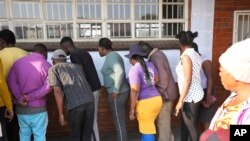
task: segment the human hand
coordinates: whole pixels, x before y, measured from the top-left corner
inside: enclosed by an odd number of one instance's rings
[[[134,120],[136,117],[135,118],[135,113],[134,109],[131,109],[129,113],[129,116],[130,120]]]
[[[208,107],[213,104],[213,102],[211,94],[206,94],[205,100],[207,107]]]
[[[64,115],[59,115],[59,122],[61,126],[65,126],[67,123],[67,122],[64,117]]]
[[[183,102],[179,102],[179,100],[175,108],[175,114],[174,112],[175,116],[178,116],[179,112],[182,108],[183,106]]]
[[[10,122],[11,122],[14,116],[14,114],[13,110],[10,110],[6,109],[5,114],[5,119],[6,117],[9,121]]]

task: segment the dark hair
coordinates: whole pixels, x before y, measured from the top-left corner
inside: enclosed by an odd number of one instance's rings
[[[43,53],[49,52],[48,51],[47,47],[43,44],[41,43],[37,43],[39,44],[35,44],[33,48],[34,52]]]
[[[148,43],[143,41],[140,41],[139,40],[138,45],[142,46],[143,50],[147,53],[147,58],[148,56],[153,49],[153,47]]]
[[[72,39],[71,38],[71,37],[66,36],[62,38],[60,42],[60,45],[62,45],[62,44],[67,42],[71,44],[73,47],[74,45],[74,43]]]
[[[101,38],[99,41],[99,46],[108,50],[112,50],[112,43],[110,39],[106,38]]]
[[[6,45],[10,45],[11,44],[15,45],[16,43],[16,39],[14,34],[11,30],[7,29],[3,29],[1,32],[0,37],[4,42],[5,40]]]
[[[199,53],[198,46],[194,41],[192,44],[192,46],[197,53]]]
[[[139,62],[145,74],[146,78],[146,82],[148,85],[152,85],[151,79],[148,69],[142,56],[137,55],[133,55],[131,59],[133,59]]]
[[[193,42],[194,38],[196,38],[198,36],[198,32],[191,33],[193,32],[190,31],[182,31],[176,35],[175,38],[179,39],[180,43],[184,46],[191,46]]]

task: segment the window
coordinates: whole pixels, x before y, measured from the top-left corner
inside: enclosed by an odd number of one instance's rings
[[[135,19],[138,20],[158,20],[159,16],[159,10],[158,6],[159,6],[158,0],[135,0],[135,5],[134,9]]]
[[[131,36],[131,27],[130,23],[108,23],[108,27],[107,25],[108,29],[107,27],[108,36],[112,38],[130,38]]]
[[[163,0],[162,11],[162,20],[163,18],[162,27],[162,37],[171,38],[172,36],[172,38],[178,33],[183,30],[185,30],[185,22],[186,24],[185,18],[184,7],[185,3],[184,0]]]
[[[16,38],[19,39],[43,39],[43,25],[38,23],[25,23],[18,22],[14,23],[14,31],[16,34]]]
[[[91,37],[96,38],[100,38],[102,35],[102,24],[100,23],[78,23],[77,30],[78,32],[79,30],[78,35],[78,37],[89,38]]]
[[[38,19],[36,18],[40,19],[41,18],[40,15],[40,0],[25,1],[21,0],[14,0],[12,4],[13,10],[13,18],[18,19]]]
[[[68,36],[73,37],[73,24],[71,23],[48,23],[47,25],[46,23],[47,37],[48,39],[52,39],[61,38],[65,36]]]
[[[8,22],[0,22],[0,30],[7,29],[9,29],[9,25]]]
[[[182,30],[186,30],[188,21],[187,14],[188,0],[0,0],[0,29],[8,28],[14,31],[18,40],[41,41],[49,40],[50,41],[58,41],[64,36],[69,36],[78,41],[85,40],[96,40],[102,37],[108,37],[114,39],[122,40],[146,38],[153,39],[173,39],[176,34]],[[239,21],[239,28],[243,26],[242,24],[246,17],[238,17]],[[236,38],[241,38],[240,36]]]
[[[72,1],[70,0],[45,0],[45,10],[46,8],[45,14],[46,19],[51,20],[71,20],[72,18]]]
[[[0,0],[0,19],[5,18],[7,18],[6,5],[6,4],[5,0]]]
[[[240,42],[238,41],[244,40],[246,34],[250,32],[250,11],[236,11],[234,15],[234,22],[235,26],[234,27],[234,33],[233,37],[234,36],[233,40],[234,44],[236,42]]]
[[[101,19],[101,10],[102,12],[101,5],[101,0],[77,0],[77,19]]]

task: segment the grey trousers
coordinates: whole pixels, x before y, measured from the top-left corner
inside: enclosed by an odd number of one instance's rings
[[[171,129],[171,115],[173,107],[171,106],[173,106],[173,102],[171,101],[166,101],[168,102],[163,102],[163,104],[160,112],[157,119],[158,138],[158,141],[174,141],[174,136]]]
[[[112,114],[116,131],[117,135],[117,141],[127,141],[127,137],[126,120],[126,104],[129,94],[129,92],[124,92],[126,93],[120,93],[116,99],[115,100],[112,98],[112,94],[109,94],[108,97],[109,104]]]

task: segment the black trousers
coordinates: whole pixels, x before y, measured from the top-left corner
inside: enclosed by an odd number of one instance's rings
[[[2,133],[2,137],[0,137],[0,141],[8,141],[7,136],[6,129],[5,114],[6,107],[4,106],[2,107],[0,107],[0,120]]]
[[[194,102],[188,103],[189,102],[184,102],[183,108],[181,112],[181,141],[187,141],[189,137],[191,141],[197,141],[199,140],[198,125],[198,118],[199,110],[201,102],[193,103]]]
[[[77,107],[69,111],[68,110],[69,124],[70,126],[72,131],[71,132],[71,140],[74,141],[91,141],[91,136],[93,131],[94,113],[95,107],[94,102],[90,102],[85,104],[84,104]]]

